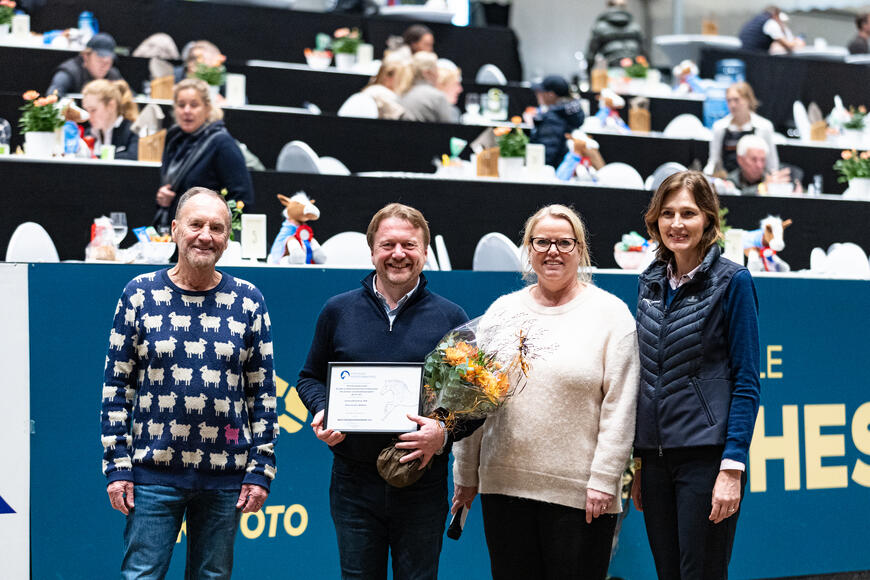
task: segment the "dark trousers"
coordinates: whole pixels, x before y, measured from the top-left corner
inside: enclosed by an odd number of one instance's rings
[[[603,515],[587,525],[585,510],[527,499],[494,494],[485,494],[481,496],[485,534],[490,556],[493,580],[538,578],[545,579],[575,579],[604,580],[609,566],[612,539],[617,518],[616,514]]]
[[[387,579],[387,557],[392,556],[392,571],[394,580],[436,580],[444,529],[448,510],[446,472],[438,474],[431,470],[418,482],[405,488],[395,488],[386,483],[373,468],[358,466],[335,455],[330,490],[330,506],[338,541],[342,579]]]
[[[740,509],[717,525],[708,519],[712,508],[712,491],[720,469],[722,447],[700,447],[664,451],[660,458],[656,452],[642,453],[641,490],[645,524],[659,579],[708,580],[726,579]],[[746,480],[745,472],[741,481],[741,499]]]

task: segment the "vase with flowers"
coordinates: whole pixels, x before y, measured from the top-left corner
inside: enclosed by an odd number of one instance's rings
[[[836,161],[833,167],[839,173],[838,182],[850,184],[844,195],[845,198],[870,200],[870,151],[859,152],[853,149],[841,151],[841,159]]]
[[[356,61],[356,54],[361,42],[361,35],[359,29],[355,28],[351,29],[346,27],[335,30],[331,43],[331,49],[334,54],[336,68],[340,70],[347,70],[352,69]]]
[[[522,119],[518,116],[514,116],[511,120],[513,127],[504,126],[493,129],[499,149],[499,175],[503,177],[514,178],[519,176],[522,172],[526,150],[529,139],[520,126]]]
[[[25,135],[25,152],[29,155],[41,157],[51,157],[57,140],[56,131],[63,126],[64,120],[61,112],[57,105],[58,97],[54,94],[42,97],[36,90],[30,90],[21,95],[26,103],[20,108],[22,114],[19,120],[20,131]]]
[[[622,58],[620,61],[620,66],[622,67],[626,77],[632,79],[646,79],[649,66],[648,60],[642,55],[639,55],[633,59],[629,57]]]
[[[226,69],[225,65],[226,57],[222,54],[218,54],[210,59],[200,56],[197,60],[196,66],[193,73],[193,77],[200,79],[207,83],[212,99],[216,97],[219,92],[220,87],[226,83]]]
[[[866,119],[867,111],[863,105],[856,108],[850,106],[849,113],[849,118],[842,123],[842,145],[848,147],[855,147],[859,148],[864,146],[865,133],[866,129]]]
[[[15,2],[11,0],[0,0],[0,37],[8,35],[11,26],[11,22],[14,15],[14,10],[16,6]]]

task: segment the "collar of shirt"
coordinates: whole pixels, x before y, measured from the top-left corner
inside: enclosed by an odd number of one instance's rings
[[[377,289],[377,276],[375,275],[372,280],[372,287],[374,292],[385,311],[392,325],[400,308],[406,303],[409,298],[417,289],[420,283],[420,279],[419,276],[414,288],[401,298],[394,309],[390,309],[388,301]]]
[[[701,265],[700,264],[692,270],[678,278],[677,277],[672,265],[669,261],[667,268],[667,275],[671,289],[675,290],[681,286],[692,280],[694,276],[697,272]]]
[[[105,132],[97,130],[93,131],[93,135],[95,138],[94,152],[98,157],[100,153],[99,149],[102,144],[111,144],[113,131],[116,127],[117,129],[123,121],[125,117],[119,115],[113,125]]]

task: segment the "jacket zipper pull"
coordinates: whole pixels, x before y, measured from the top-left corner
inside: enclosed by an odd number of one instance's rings
[[[661,458],[663,455],[663,453],[661,445],[659,445],[658,448],[658,456]]]

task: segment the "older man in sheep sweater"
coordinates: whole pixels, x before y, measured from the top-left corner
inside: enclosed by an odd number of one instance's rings
[[[179,249],[177,266],[136,277],[126,286],[118,303],[110,335],[103,390],[101,421],[104,454],[103,469],[108,481],[107,490],[112,507],[127,515],[121,578],[164,578],[183,518],[187,518],[188,553],[186,578],[231,578],[234,539],[241,513],[261,510],[275,474],[274,442],[278,431],[269,315],[262,295],[252,284],[216,270],[215,264],[227,246],[231,219],[226,202],[215,191],[194,187],[181,197],[171,231]]]

